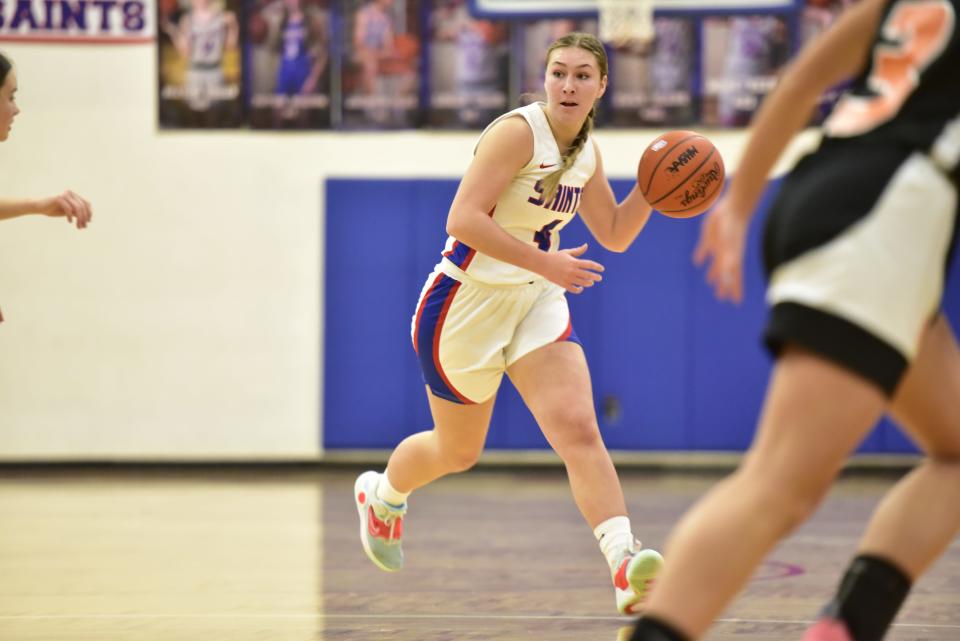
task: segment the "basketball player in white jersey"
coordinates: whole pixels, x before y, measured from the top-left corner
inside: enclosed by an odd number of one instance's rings
[[[238,46],[239,32],[238,22],[234,13],[211,4],[211,0],[192,0],[192,9],[183,15],[178,26],[167,23],[162,26],[180,53],[188,62],[185,87],[185,95],[188,106],[195,111],[207,111],[214,102],[235,97],[227,92],[223,71],[223,57],[225,51],[234,49]]]
[[[801,53],[757,114],[742,162],[725,197],[705,221],[695,260],[710,260],[707,277],[720,299],[741,300],[743,255],[749,221],[772,167],[794,134],[806,124],[823,91],[846,79],[853,82],[826,122],[820,147],[801,161],[784,181],[767,221],[764,240],[770,314],[764,337],[776,360],[755,440],[737,472],[710,492],[677,526],[666,548],[671,562],[659,578],[646,612],[633,633],[634,641],[687,641],[700,638],[775,545],[814,511],[846,460],[885,412],[891,414],[924,452],[926,460],[891,489],[875,511],[835,595],[803,641],[881,641],[915,581],[951,543],[960,528],[960,348],[941,309],[946,265],[956,247],[960,169],[960,27],[960,0],[860,0]]]
[[[0,221],[25,215],[38,214],[53,217],[65,217],[68,222],[75,223],[79,230],[87,226],[92,216],[90,203],[74,192],[68,190],[57,196],[38,199],[0,199]],[[0,142],[6,141],[9,137],[14,119],[21,111],[16,103],[17,75],[9,58],[0,52]],[[0,313],[0,323],[4,319]]]
[[[564,292],[578,294],[601,280],[602,265],[582,258],[587,246],[560,250],[560,231],[578,212],[600,245],[620,253],[628,248],[646,223],[652,210],[636,188],[618,205],[603,170],[600,154],[591,137],[595,105],[607,87],[607,60],[602,44],[592,35],[571,32],[549,47],[545,84],[547,103],[534,103],[501,116],[484,131],[446,219],[449,237],[440,262],[426,281],[412,321],[412,341],[420,361],[435,429],[409,436],[394,450],[384,473],[364,472],[355,483],[355,500],[360,516],[362,544],[371,561],[390,572],[402,568],[401,534],[408,494],[442,476],[471,468],[481,453],[502,376],[507,372],[550,444],[564,461],[576,504],[596,536],[614,580],[618,611],[634,613],[663,562],[656,550],[642,549],[633,536],[617,474],[599,433],[585,356],[574,331]]]

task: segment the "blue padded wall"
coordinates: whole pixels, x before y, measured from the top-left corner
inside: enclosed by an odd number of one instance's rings
[[[563,248],[590,242],[587,256],[606,265],[603,283],[578,296],[569,295],[574,326],[584,345],[592,376],[602,432],[610,449],[665,450],[744,450],[750,443],[771,364],[758,339],[766,316],[759,247],[760,224],[753,225],[746,269],[746,299],[739,307],[718,303],[690,259],[699,231],[700,220],[674,220],[655,215],[628,253],[614,254],[601,249],[577,219],[561,233]],[[411,317],[423,283],[443,250],[445,216],[457,187],[457,180],[330,179],[326,182],[323,443],[324,448],[391,448],[407,435],[431,426],[425,394],[409,335]],[[506,377],[498,397],[487,443],[489,448],[534,449],[549,447]],[[910,452],[914,446],[891,424],[884,420],[861,447],[862,452]],[[950,276],[946,307],[952,320],[960,319],[960,260]],[[629,180],[612,181],[619,199],[633,186]],[[758,215],[761,219],[777,186],[774,182],[766,194]]]

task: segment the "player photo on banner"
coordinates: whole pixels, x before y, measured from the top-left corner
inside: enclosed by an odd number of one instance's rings
[[[791,55],[790,28],[786,17],[777,13],[707,17],[703,21],[702,64],[704,79],[701,120],[706,126],[741,127],[748,125],[761,100],[775,85],[778,74]]]
[[[810,41],[822,34],[836,19],[842,11],[854,4],[856,0],[805,0],[800,19],[800,47],[804,46]],[[839,97],[846,84],[832,88],[823,95],[810,125],[820,125]]]
[[[249,123],[256,128],[298,129],[329,127],[331,110],[329,57],[331,16],[328,0],[248,0],[246,19],[247,36],[246,40],[249,89]]]
[[[419,101],[421,37],[419,31],[419,0],[344,0],[345,10],[343,35],[342,88],[342,125],[352,128],[411,128],[420,124],[421,114]]]
[[[610,55],[611,76],[610,83],[610,123],[619,126],[675,126],[689,124],[696,119],[696,26],[692,19],[680,17],[657,17],[654,22],[656,37],[649,45],[633,44],[614,48]]]
[[[584,32],[596,35],[598,31],[597,19],[581,19],[559,18],[557,19],[543,19],[521,23],[521,52],[516,58],[520,64],[520,96],[513,101],[514,105],[527,104],[533,100],[545,100],[544,84],[546,67],[546,57],[548,48],[556,39],[574,31]]]
[[[509,92],[509,26],[506,22],[475,19],[469,14],[467,0],[433,0],[429,21],[429,105],[426,122],[431,126],[450,128],[482,128],[507,109]]]
[[[239,53],[239,0],[158,0],[159,93],[159,118],[161,128],[211,128],[238,127],[242,122],[241,85],[241,57]]]

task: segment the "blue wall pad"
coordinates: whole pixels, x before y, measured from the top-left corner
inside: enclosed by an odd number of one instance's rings
[[[717,302],[690,258],[699,234],[700,219],[676,220],[655,215],[633,245],[624,255],[602,250],[577,218],[561,234],[561,247],[590,243],[586,256],[606,265],[603,282],[578,296],[569,295],[576,333],[582,339],[593,378],[594,393],[603,437],[611,450],[740,451],[750,446],[771,363],[758,338],[765,319],[764,286],[759,249],[760,219],[752,227],[746,272],[746,299],[739,307]],[[444,247],[446,214],[459,182],[455,180],[397,180],[360,178],[326,180],[324,299],[323,445],[324,449],[391,448],[407,435],[432,427],[424,388],[410,340],[410,322],[420,290]],[[497,402],[486,446],[496,449],[540,449],[549,447],[514,389],[505,377]],[[885,419],[860,448],[863,453],[915,452],[914,446]],[[960,261],[954,261],[945,305],[955,327],[960,319]],[[757,214],[761,220],[778,185],[771,183]],[[614,190],[621,199],[632,186],[632,180],[614,180]]]

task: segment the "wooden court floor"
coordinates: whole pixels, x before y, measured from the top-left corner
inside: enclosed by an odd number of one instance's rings
[[[531,471],[478,470],[440,481],[414,495],[405,527],[407,567],[395,575],[378,571],[362,554],[351,496],[356,469],[267,468],[105,469],[0,468],[0,641],[234,640],[549,641],[616,641],[628,622],[616,616],[609,576],[590,532],[575,509],[560,469],[547,468]],[[787,641],[797,639],[830,592],[851,553],[863,521],[892,479],[875,475],[843,478],[813,520],[777,549],[709,635],[712,640]],[[954,543],[934,569],[917,585],[888,639],[899,641],[960,641],[960,543]],[[621,473],[635,529],[648,545],[661,546],[673,522],[718,477],[692,473],[657,474]]]

